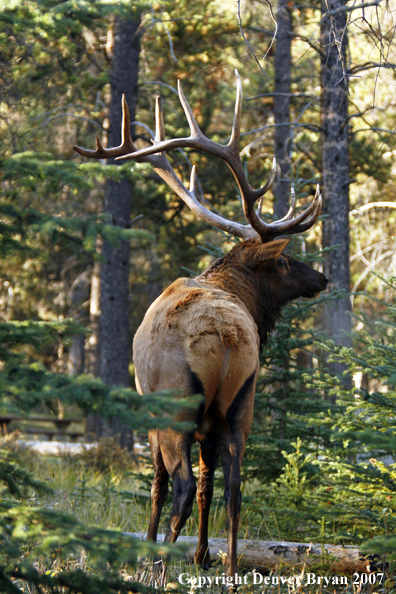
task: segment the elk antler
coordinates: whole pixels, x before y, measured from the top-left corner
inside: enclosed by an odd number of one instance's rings
[[[207,222],[220,229],[243,239],[247,239],[259,236],[263,243],[268,242],[278,235],[300,233],[310,228],[318,218],[321,209],[322,199],[318,185],[314,199],[304,211],[294,218],[296,203],[294,189],[292,188],[291,204],[288,212],[282,219],[269,224],[260,219],[261,199],[259,208],[255,211],[255,204],[273,185],[278,167],[274,157],[270,176],[266,184],[258,190],[252,189],[247,180],[239,154],[239,145],[242,105],[242,89],[240,77],[236,70],[237,91],[233,126],[230,140],[227,145],[222,145],[210,140],[201,132],[183,92],[180,81],[178,81],[179,97],[190,127],[190,137],[165,140],[162,104],[158,96],[156,102],[156,133],[153,146],[138,150],[131,139],[129,110],[124,95],[123,103],[122,144],[117,148],[104,149],[97,136],[97,147],[95,151],[74,146],[74,150],[85,156],[100,159],[108,157],[116,157],[118,161],[131,159],[152,164],[159,176],[172,188],[194,213]],[[192,168],[189,191],[176,175],[166,156],[166,151],[173,148],[195,148],[219,157],[225,161],[231,170],[238,185],[242,198],[244,213],[250,225],[245,225],[228,220],[206,209],[197,199],[194,192],[196,176],[195,166]]]

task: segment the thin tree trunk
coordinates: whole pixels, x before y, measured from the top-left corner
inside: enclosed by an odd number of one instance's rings
[[[327,248],[338,244],[337,248],[325,254],[324,271],[329,280],[329,287],[332,291],[343,289],[349,293],[350,287],[349,256],[349,162],[347,117],[348,113],[348,83],[346,73],[346,63],[347,47],[346,12],[341,12],[331,17],[323,17],[321,23],[321,46],[324,54],[321,60],[321,74],[322,94],[321,98],[322,152],[322,188],[324,204],[323,212],[328,215],[323,225],[323,247]],[[325,317],[326,329],[338,344],[350,345],[350,339],[342,334],[343,330],[349,331],[351,326],[349,298],[344,298],[327,305]],[[322,14],[345,7],[346,0],[322,0]],[[342,372],[343,367],[335,364],[331,369],[336,373]]]
[[[288,6],[288,0],[279,0],[277,15],[277,28],[275,55],[275,92],[274,99],[275,133],[275,156],[281,170],[280,178],[274,189],[275,196],[274,213],[278,218],[282,218],[287,211],[287,207],[290,190],[290,184],[288,177],[290,167],[289,163],[290,137],[290,93],[291,71],[291,12]]]
[[[91,280],[90,303],[89,313],[91,334],[90,334],[87,342],[86,357],[86,362],[87,372],[96,377],[100,377],[100,342],[99,327],[100,305],[100,285],[101,265],[99,260],[95,260],[92,269]],[[86,424],[86,432],[88,436],[95,436],[99,435],[101,431],[102,423],[100,416],[96,413],[91,413],[87,415]],[[96,250],[101,253],[101,240]]]
[[[75,320],[84,325],[87,310],[85,305],[87,301],[89,286],[89,279],[88,270],[77,275],[68,292],[68,301],[71,307],[70,312]],[[85,334],[73,335],[71,344],[69,349],[67,361],[67,370],[70,375],[81,374],[84,372],[85,364]]]
[[[91,284],[89,308],[90,327],[91,331],[87,343],[87,364],[86,362],[87,372],[98,378],[100,374],[100,337],[99,333],[100,299],[101,264],[99,260],[95,260],[93,264],[91,276]],[[101,252],[101,245],[99,245],[99,250],[97,251]]]
[[[85,336],[81,334],[72,337],[71,345],[70,346],[68,355],[67,368],[68,374],[73,375],[78,375],[84,373],[85,355],[84,345],[85,341]]]
[[[100,326],[101,356],[100,377],[108,385],[130,386],[130,378],[128,369],[130,360],[129,305],[129,241],[122,240],[117,249],[104,239],[102,250],[103,260],[101,274],[101,311]],[[138,66],[140,45],[138,31],[139,23],[137,19],[119,17],[115,19],[112,50],[110,124],[108,139],[108,146],[117,146],[120,142],[120,134],[122,118],[121,98],[124,92],[130,109],[131,121],[135,120],[138,76]],[[131,208],[133,189],[131,184],[126,178],[118,182],[107,180],[105,196],[105,212],[110,213],[113,224],[123,228],[129,224],[131,217]],[[113,419],[110,424],[104,423],[101,432],[120,436],[120,442],[123,447],[133,447],[133,434],[129,429],[120,426],[118,419]]]

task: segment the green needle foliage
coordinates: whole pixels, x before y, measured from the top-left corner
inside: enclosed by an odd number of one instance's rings
[[[0,451],[0,479],[3,485],[0,507],[0,591],[9,593],[23,592],[26,581],[34,585],[38,592],[89,592],[101,593],[151,591],[146,586],[129,581],[140,557],[162,555],[165,559],[172,555],[179,554],[181,549],[157,545],[136,540],[119,532],[87,526],[68,515],[45,509],[45,496],[49,491],[48,487],[25,472],[8,452]],[[164,427],[172,423],[166,419],[166,411],[174,410],[174,396],[168,398],[155,395],[143,404],[141,397],[129,390],[110,390],[97,381],[81,378],[73,385],[71,378],[55,376],[47,372],[40,374],[32,391],[27,388],[14,392],[14,400],[21,402],[20,395],[27,411],[29,396],[31,408],[40,400],[40,394],[44,400],[50,395],[61,397],[64,403],[80,404],[85,411],[99,411],[103,418],[117,416],[123,423],[139,429],[157,426]],[[89,561],[86,570],[68,569],[75,558],[85,554]],[[192,425],[185,422],[175,424],[176,429],[185,430]],[[52,568],[55,557],[57,566],[56,570]]]
[[[0,498],[0,591],[11,594],[24,592],[26,582],[37,592],[78,592],[85,593],[146,592],[151,590],[143,584],[130,581],[139,558],[143,556],[179,554],[180,549],[143,542],[116,531],[86,526],[71,516],[46,509],[45,500],[50,488],[26,472],[9,452],[0,451],[0,480],[2,487]],[[64,374],[52,374],[40,363],[32,362],[32,349],[39,351],[42,346],[53,341],[62,341],[82,330],[71,320],[60,323],[30,322],[10,322],[0,324],[1,361],[0,382],[0,409],[27,413],[44,404],[51,409],[56,398],[64,404],[78,406],[84,413],[97,412],[104,418],[116,417],[124,424],[136,429],[173,426],[177,430],[191,430],[192,424],[184,419],[189,419],[187,407],[195,409],[201,398],[187,402],[182,413],[184,401],[180,400],[179,413],[175,421],[175,394],[150,395],[144,399],[128,388],[111,388],[88,376],[71,377]],[[85,569],[73,568],[73,561],[83,554],[88,560]]]
[[[29,413],[41,405],[53,408],[55,400],[59,399],[65,405],[76,405],[86,414],[96,411],[104,418],[118,417],[123,424],[128,424],[134,429],[159,427],[164,428],[170,425],[177,430],[191,430],[192,424],[185,420],[173,420],[175,411],[175,392],[147,395],[143,398],[130,388],[106,386],[99,380],[87,375],[72,377],[66,374],[49,372],[41,363],[28,361],[31,357],[23,351],[23,347],[32,346],[38,350],[47,343],[66,340],[71,336],[84,330],[72,320],[61,322],[18,322],[0,323],[0,339],[1,343],[0,360],[4,364],[0,374],[0,406],[3,411]],[[181,410],[197,407],[201,397],[194,399],[177,399]],[[180,417],[186,417],[183,412]]]
[[[353,333],[354,347],[350,349],[337,347],[327,342],[320,345],[331,354],[329,360],[344,363],[350,375],[360,375],[362,385],[346,390],[337,384],[329,389],[329,394],[336,396],[343,409],[343,415],[333,427],[333,441],[343,447],[333,448],[319,463],[334,482],[337,489],[342,491],[342,503],[349,521],[349,529],[354,521],[355,536],[361,540],[382,535],[365,543],[365,549],[388,554],[393,561],[396,551],[392,535],[396,529],[395,503],[396,499],[396,461],[394,457],[396,441],[396,301],[394,294],[396,287],[396,278],[382,279],[391,293],[391,302],[382,304],[383,312],[376,322],[370,322],[365,315],[355,315],[361,330]]]
[[[312,347],[330,355],[327,361],[344,363],[347,374],[354,378],[360,377],[362,383],[347,390],[340,380],[327,372],[325,365],[301,372],[300,385],[305,388],[301,405],[288,408],[281,442],[275,426],[269,434],[268,460],[272,457],[282,469],[279,476],[269,485],[263,485],[264,511],[276,514],[278,531],[286,538],[299,541],[309,540],[360,545],[363,551],[387,554],[387,561],[395,562],[396,548],[394,534],[396,530],[396,463],[394,455],[396,442],[396,298],[392,296],[391,304],[382,303],[378,321],[370,323],[364,314],[356,315],[359,330],[352,333],[354,348],[338,347],[331,341],[313,337]],[[284,390],[291,400],[284,399],[282,404],[293,402],[291,397],[299,383]],[[391,292],[396,289],[396,278],[384,280]],[[275,455],[279,443],[285,444],[281,458]],[[300,435],[293,442],[286,439],[294,431]],[[309,395],[310,402],[303,402]]]
[[[54,161],[52,156],[44,153],[19,153],[3,161],[0,173],[0,181],[7,189],[5,196],[8,200],[0,203],[0,256],[4,258],[8,254],[20,253],[22,257],[44,256],[44,250],[49,247],[74,252],[83,251],[86,255],[95,253],[96,241],[99,234],[115,246],[123,239],[148,240],[151,236],[147,231],[136,229],[123,229],[110,224],[105,215],[90,215],[81,213],[77,216],[65,216],[64,212],[57,213],[54,205],[47,211],[37,210],[26,197],[21,206],[16,204],[16,192],[11,180],[18,180],[18,200],[32,192],[40,196],[61,194],[62,187],[67,187],[74,200],[78,200],[81,192],[87,192],[97,184],[107,179],[120,180],[125,175],[131,180],[141,180],[141,175],[148,169],[139,165],[132,169],[128,167],[105,166],[98,163],[77,164],[63,161]],[[40,246],[37,241],[38,236],[45,243]]]
[[[4,492],[0,507],[0,587],[2,592],[12,594],[25,591],[23,584],[27,582],[35,586],[37,592],[77,592],[102,594],[124,592],[148,592],[152,589],[122,576],[127,573],[131,574],[131,570],[136,567],[139,556],[162,555],[166,560],[170,555],[180,554],[180,550],[165,545],[161,546],[135,539],[120,532],[85,526],[70,515],[18,503]],[[89,560],[89,568],[84,571],[80,569],[68,569],[72,564],[74,558],[81,556],[82,550]],[[25,490],[33,485],[30,476],[19,471],[18,481],[24,483]],[[33,484],[38,494],[42,494],[46,489],[44,485]],[[57,567],[53,568],[54,559],[57,559]],[[0,468],[4,460],[0,456]]]

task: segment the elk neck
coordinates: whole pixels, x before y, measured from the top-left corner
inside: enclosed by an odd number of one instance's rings
[[[249,267],[249,260],[241,253],[240,246],[247,245],[247,241],[237,246],[227,254],[214,262],[207,270],[195,279],[203,285],[212,288],[216,288],[234,295],[240,299],[251,315],[257,326],[261,346],[265,345],[268,337],[274,327],[276,322],[281,316],[282,305],[278,303],[276,298],[271,289],[269,279],[262,275],[258,274],[257,269]]]

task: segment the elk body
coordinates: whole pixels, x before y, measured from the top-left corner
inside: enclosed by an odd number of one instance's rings
[[[179,95],[191,129],[191,137],[165,141],[161,102],[157,101],[155,145],[138,151],[131,139],[128,110],[125,101],[121,146],[113,149],[104,149],[97,138],[96,151],[74,147],[83,155],[95,158],[117,157],[149,162],[196,214],[213,225],[240,237],[244,240],[195,279],[179,278],[152,304],[135,336],[133,348],[137,387],[141,394],[174,389],[184,397],[202,393],[204,400],[193,416],[197,429],[186,434],[170,430],[150,430],[149,438],[154,468],[151,517],[147,537],[156,541],[161,511],[167,497],[169,476],[173,482],[173,509],[166,537],[166,542],[174,542],[191,513],[196,493],[199,509],[199,535],[195,561],[207,567],[211,562],[208,547],[208,523],[215,468],[220,457],[223,469],[228,527],[228,545],[226,575],[232,577],[237,571],[236,550],[241,504],[241,467],[246,443],[252,424],[255,387],[259,366],[259,352],[288,301],[301,297],[312,297],[327,287],[327,277],[283,253],[289,239],[274,239],[279,235],[299,233],[311,227],[319,215],[321,204],[319,188],[312,203],[296,217],[294,191],[288,214],[281,220],[267,225],[260,217],[261,202],[256,212],[255,204],[273,184],[276,172],[275,160],[269,182],[262,188],[254,191],[248,183],[238,154],[242,98],[240,80],[237,74],[237,100],[231,140],[227,146],[215,144],[201,133],[180,87]],[[225,160],[233,173],[241,193],[248,226],[229,221],[203,207],[194,195],[195,171],[193,167],[189,190],[183,185],[168,162],[165,151],[177,147],[191,147],[208,152]],[[191,467],[190,452],[194,440],[199,443],[199,475],[197,488]]]

